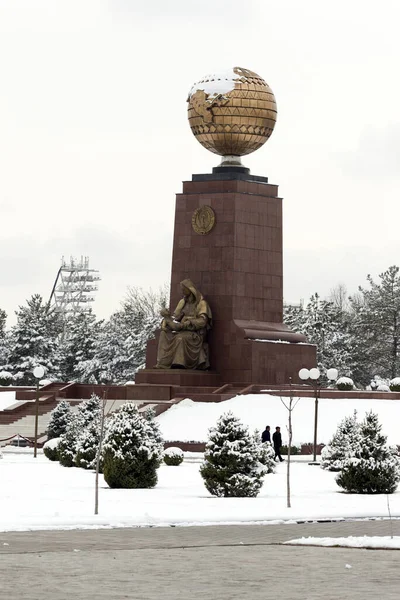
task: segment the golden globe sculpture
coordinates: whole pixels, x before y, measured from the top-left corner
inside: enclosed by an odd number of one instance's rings
[[[262,146],[268,139],[272,133],[276,122],[277,110],[274,94],[266,82],[257,74],[249,70],[237,67],[222,72],[206,76],[193,85],[188,95],[188,118],[192,132],[198,141],[207,149],[214,153],[223,156],[221,165],[240,164],[240,157],[249,154]]]

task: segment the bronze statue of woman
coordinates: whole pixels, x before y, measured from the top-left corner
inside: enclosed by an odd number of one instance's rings
[[[165,369],[173,368],[194,369],[204,370],[210,368],[208,352],[208,347],[206,343],[207,332],[212,326],[212,316],[210,308],[201,293],[188,278],[181,282],[183,297],[179,302],[172,316],[166,308],[161,311],[162,321],[158,348],[156,368]]]

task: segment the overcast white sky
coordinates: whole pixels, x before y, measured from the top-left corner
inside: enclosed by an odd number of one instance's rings
[[[175,194],[192,173],[210,172],[219,159],[201,147],[191,134],[186,117],[187,90],[204,74],[237,65],[257,72],[271,85],[278,103],[278,123],[267,145],[244,160],[254,174],[267,175],[271,183],[278,184],[284,200],[284,299],[294,303],[318,291],[323,297],[340,281],[353,292],[369,272],[375,276],[393,264],[400,264],[399,247],[400,201],[400,120],[399,37],[400,7],[398,0],[338,0],[329,3],[318,0],[201,0],[0,0],[0,213],[2,234],[0,242],[0,306],[9,313],[9,325],[14,321],[14,310],[36,291],[48,298],[62,255],[90,255],[91,266],[101,272],[102,279],[94,308],[99,317],[106,317],[117,308],[128,286],[157,287],[170,279]]]

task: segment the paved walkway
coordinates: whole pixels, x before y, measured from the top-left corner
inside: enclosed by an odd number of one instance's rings
[[[195,527],[179,528],[129,529],[0,533],[0,597],[36,600],[65,600],[72,597],[76,600],[110,600],[126,598],[133,600],[231,600],[239,599],[257,600],[278,597],[282,600],[366,600],[383,596],[387,600],[397,600],[400,595],[400,553],[396,551],[282,546],[282,542],[303,536],[334,537],[357,535],[400,535],[400,521],[359,521],[328,523],[304,524]]]

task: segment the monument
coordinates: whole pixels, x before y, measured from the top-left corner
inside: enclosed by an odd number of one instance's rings
[[[221,157],[221,163],[208,174],[192,175],[192,181],[183,182],[183,192],[176,195],[176,202],[171,281],[171,307],[177,307],[173,315],[165,310],[160,333],[148,343],[146,369],[137,373],[136,383],[158,384],[172,382],[184,385],[221,386],[228,384],[282,384],[298,380],[298,370],[304,366],[316,364],[316,348],[301,335],[290,331],[283,323],[282,201],[278,194],[278,186],[269,183],[267,177],[254,175],[241,162],[241,157],[259,149],[273,133],[277,115],[275,97],[270,87],[259,75],[246,69],[236,67],[221,73],[208,75],[192,86],[188,98],[188,119],[193,134],[204,147]]]

